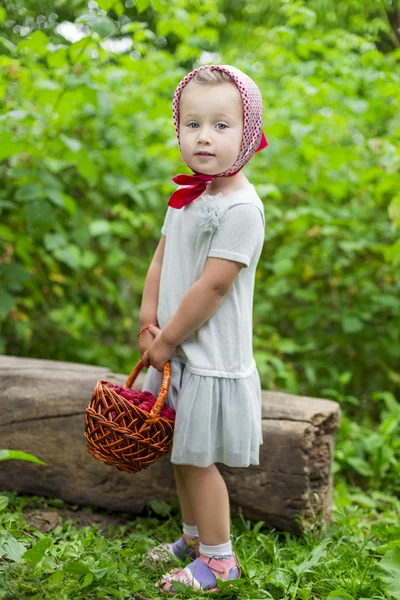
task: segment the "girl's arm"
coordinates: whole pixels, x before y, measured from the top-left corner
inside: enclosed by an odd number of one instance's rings
[[[151,323],[156,324],[157,322],[157,312],[159,297],[159,289],[162,265],[163,261],[166,237],[162,235],[147,273],[143,291],[142,300],[139,318],[141,328]]]
[[[224,259],[209,257],[206,262],[202,275],[193,285],[185,295],[178,309],[163,329],[161,333],[161,340],[172,346],[177,346],[196,330],[204,324],[216,311],[244,265],[239,262]]]

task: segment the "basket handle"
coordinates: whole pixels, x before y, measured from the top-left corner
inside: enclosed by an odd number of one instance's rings
[[[170,384],[171,372],[171,364],[169,360],[164,364],[163,371],[163,377],[160,388],[160,391],[157,397],[157,399],[150,413],[151,418],[158,417],[161,410],[165,402],[168,392]],[[125,387],[131,388],[137,376],[144,367],[142,360],[139,360],[138,364],[133,368],[125,383]]]

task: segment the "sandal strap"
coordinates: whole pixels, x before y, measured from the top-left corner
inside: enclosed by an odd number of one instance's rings
[[[229,572],[232,568],[237,567],[238,569],[238,564],[235,556],[233,555],[231,559],[227,559],[222,561],[220,561],[212,557],[208,557],[200,554],[199,559],[208,567],[212,570],[220,574],[226,574],[228,579]]]

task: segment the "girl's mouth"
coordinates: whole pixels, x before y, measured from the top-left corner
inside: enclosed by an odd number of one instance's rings
[[[209,158],[214,157],[214,155],[209,153],[203,153],[199,152],[201,153],[196,153],[196,156],[204,158]]]

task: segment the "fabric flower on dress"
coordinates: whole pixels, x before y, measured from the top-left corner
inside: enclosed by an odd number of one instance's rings
[[[223,208],[217,204],[222,197],[222,193],[219,193],[214,196],[210,195],[203,195],[201,199],[198,203],[199,209],[196,215],[196,219],[199,226],[203,231],[214,233],[217,228],[219,227],[222,216]]]

